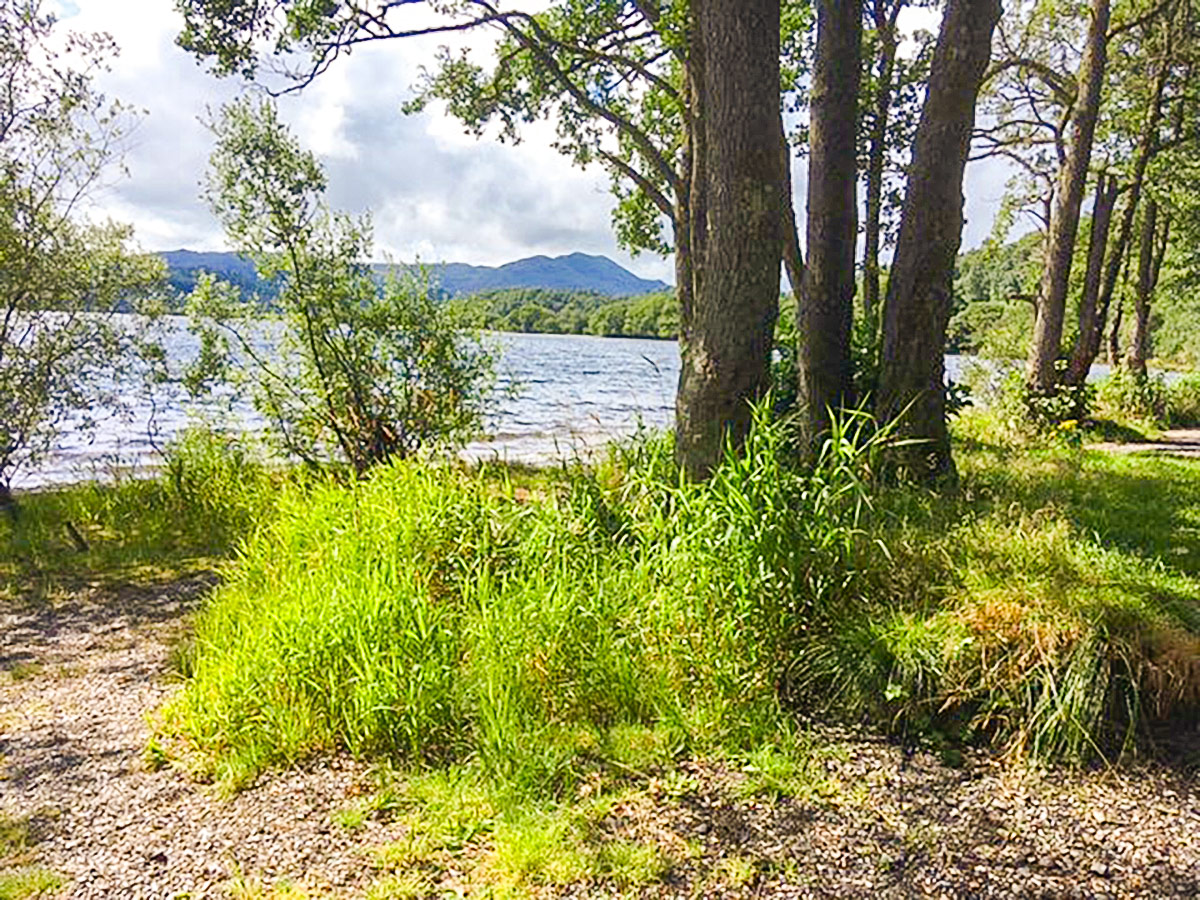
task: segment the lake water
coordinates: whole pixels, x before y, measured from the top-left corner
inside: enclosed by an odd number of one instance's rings
[[[519,392],[502,400],[497,414],[487,423],[488,439],[471,443],[464,454],[471,459],[498,458],[513,461],[541,461],[587,455],[614,438],[630,435],[641,425],[663,428],[672,422],[679,367],[678,344],[668,341],[565,335],[498,334],[491,337],[502,346],[501,386],[516,383]],[[163,386],[151,397],[143,396],[133,378],[124,390],[127,409],[120,415],[100,412],[98,429],[90,435],[68,433],[58,452],[35,469],[19,469],[12,483],[21,488],[104,477],[117,470],[154,468],[162,458],[157,450],[185,427],[218,414],[217,406],[191,403],[177,386]],[[196,356],[197,342],[180,320],[169,323],[166,344],[171,361],[181,367]],[[252,429],[262,423],[246,404],[234,405],[230,421]],[[959,380],[970,358],[947,356],[947,372],[952,379]]]
[[[499,369],[501,389],[516,384],[517,392],[501,399],[497,413],[487,424],[488,438],[468,445],[464,455],[476,459],[496,457],[513,461],[535,461],[585,455],[613,439],[634,433],[638,426],[661,427],[671,423],[680,356],[676,342],[583,336],[499,334],[488,337],[503,349]],[[67,434],[58,451],[36,468],[19,469],[12,486],[22,488],[104,477],[118,470],[153,468],[162,460],[158,450],[185,428],[200,421],[220,418],[250,429],[262,424],[250,406],[192,403],[178,386],[163,385],[150,396],[143,396],[139,381],[131,377],[122,390],[127,408],[120,414],[100,411],[98,427],[90,434]],[[199,344],[181,320],[170,324],[165,342],[171,362],[181,368],[194,358]]]

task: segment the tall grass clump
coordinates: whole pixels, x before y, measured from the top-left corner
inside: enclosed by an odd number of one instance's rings
[[[32,584],[45,589],[83,579],[90,581],[161,575],[168,577],[189,569],[210,568],[215,560],[230,556],[241,540],[270,515],[277,484],[287,476],[266,466],[239,441],[206,430],[187,431],[165,449],[162,470],[150,478],[120,472],[112,477],[18,495],[11,514],[0,516],[0,594],[28,594]]]
[[[787,724],[781,692],[803,624],[819,617],[855,585],[854,551],[878,445],[864,417],[851,416],[827,443],[818,465],[806,472],[793,465],[790,428],[760,415],[743,451],[729,454],[708,483],[679,480],[665,439],[645,439],[596,469],[522,477],[502,469],[466,469],[404,461],[383,468],[361,483],[284,490],[272,522],[255,536],[197,624],[196,648],[186,689],[165,713],[164,728],[189,746],[208,772],[235,781],[264,767],[335,749],[415,761],[472,759],[513,785],[553,792],[572,782],[582,760],[604,754],[610,734],[632,726],[654,726],[676,747],[745,746],[774,736]]]
[[[857,595],[839,607],[828,627],[815,629],[797,657],[792,681],[816,714],[865,717],[917,738],[988,743],[1019,755],[1073,761],[1116,757],[1151,745],[1161,730],[1195,719],[1200,710],[1200,552],[1195,510],[1200,499],[1200,468],[1191,462],[1112,457],[1048,442],[1039,452],[999,456],[984,450],[958,453],[962,482],[956,495],[935,494],[907,488],[876,496],[871,535],[880,542],[862,545]]]

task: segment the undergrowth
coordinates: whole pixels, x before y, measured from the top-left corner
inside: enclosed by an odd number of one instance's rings
[[[730,456],[708,483],[692,484],[675,477],[667,439],[644,440],[596,471],[572,469],[522,482],[503,469],[468,470],[410,462],[392,465],[361,484],[284,490],[272,524],[259,532],[198,624],[187,688],[167,712],[165,730],[185,737],[212,775],[237,781],[267,766],[338,749],[422,762],[478,759],[493,776],[534,793],[554,795],[575,783],[580,760],[600,751],[614,727],[652,723],[669,735],[676,750],[714,745],[747,747],[778,731],[788,721],[779,686],[805,628],[855,591],[854,553],[867,503],[872,462],[883,439],[869,437],[863,416],[829,442],[821,462],[811,474],[792,468],[787,428],[758,426],[743,454]]]
[[[1018,452],[977,439],[959,458],[963,483],[953,495],[880,485],[873,474],[887,435],[872,435],[867,419],[852,415],[835,435],[814,471],[795,468],[788,427],[759,420],[743,453],[729,456],[705,485],[679,481],[664,437],[620,448],[606,466],[535,474],[406,462],[353,485],[284,486],[272,522],[258,532],[199,621],[185,689],[163,715],[158,738],[203,774],[237,787],[265,768],[337,751],[432,766],[469,762],[519,796],[569,796],[598,760],[612,765],[627,730],[652,728],[667,758],[706,752],[749,753],[796,729],[796,712],[873,722],[936,743],[979,741],[1046,758],[1080,760],[1135,750],[1151,725],[1194,713],[1200,699],[1200,520],[1200,468],[1185,462],[1115,459],[1060,444]]]
[[[159,581],[211,567],[215,561],[229,556],[241,540],[269,515],[277,483],[285,476],[266,467],[234,440],[207,432],[195,430],[167,448],[162,472],[152,479],[123,476],[17,495],[17,505],[12,515],[0,510],[0,600],[37,600],[85,585]]]

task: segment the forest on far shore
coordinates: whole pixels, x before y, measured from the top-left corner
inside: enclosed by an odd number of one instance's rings
[[[1032,232],[1010,241],[991,240],[958,256],[954,281],[953,312],[948,329],[946,351],[1010,360],[1027,357],[1034,323],[1034,300],[1042,261],[1040,233]],[[590,291],[566,291],[538,288],[513,288],[486,291],[448,301],[471,328],[520,333],[569,334],[658,339],[678,338],[679,310],[671,291],[617,298]],[[1164,262],[1150,325],[1151,354],[1163,365],[1193,366],[1200,362],[1200,348],[1194,337],[1200,333],[1200,304],[1196,303],[1195,274],[1182,247],[1172,247]],[[1073,268],[1080,270],[1069,301],[1068,330],[1076,321],[1086,246],[1079,246]],[[1120,350],[1132,325],[1128,320],[1117,323],[1116,335],[1106,335],[1106,350]],[[781,304],[782,327],[789,329],[795,318],[786,297]],[[1118,290],[1127,293],[1133,288],[1126,282]],[[1091,221],[1085,217],[1082,227],[1086,231]]]

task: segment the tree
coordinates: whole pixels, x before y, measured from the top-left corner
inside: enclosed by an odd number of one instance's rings
[[[1153,296],[1158,283],[1164,256],[1169,241],[1170,221],[1169,216],[1160,217],[1158,200],[1153,196],[1147,199],[1144,209],[1138,257],[1137,279],[1134,297],[1134,309],[1133,328],[1125,358],[1125,368],[1137,378],[1145,381],[1147,375],[1147,360],[1149,347],[1150,315]]]
[[[859,100],[862,40],[862,3],[818,0],[816,50],[810,95],[808,202],[806,235],[808,256],[797,315],[798,349],[798,398],[806,439],[811,447],[827,431],[829,410],[840,409],[850,397],[853,379],[850,342],[853,313],[857,227],[857,116]]]
[[[935,478],[954,473],[946,421],[944,381],[944,350],[952,300],[952,278],[962,230],[962,179],[971,144],[977,96],[990,58],[992,36],[1000,14],[1000,0],[950,0],[946,6],[932,62],[928,91],[917,132],[897,245],[885,301],[883,346],[876,412],[881,422],[897,421],[899,434],[915,441],[899,448],[898,459],[916,478]]]
[[[779,3],[768,0],[694,0],[689,62],[691,93],[692,192],[689,199],[693,308],[683,310],[681,375],[676,404],[676,453],[684,469],[693,478],[704,478],[721,459],[727,435],[738,441],[750,430],[751,403],[767,390],[774,325],[777,318],[785,201],[777,148],[780,134]]]
[[[229,382],[232,369],[245,373],[258,411],[273,424],[284,451],[313,465],[338,457],[361,475],[374,466],[409,455],[430,444],[459,442],[476,432],[490,397],[492,357],[463,331],[427,285],[407,273],[389,272],[382,282],[367,263],[371,248],[369,223],[329,211],[321,200],[326,180],[315,157],[302,149],[278,118],[273,104],[245,100],[228,105],[213,129],[217,137],[208,180],[208,199],[236,250],[254,261],[262,279],[279,284],[275,316],[265,314],[256,299],[209,278],[201,280],[188,305],[202,339],[202,351],[192,385],[206,387],[216,377]],[[274,324],[275,352],[263,352],[261,344],[270,322]]]
[[[131,251],[131,229],[111,223],[94,224],[84,220],[80,209],[104,174],[116,167],[128,113],[94,89],[93,78],[117,52],[107,35],[68,34],[64,50],[54,50],[55,18],[42,12],[40,0],[0,0],[0,171],[0,505],[12,506],[7,487],[14,472],[37,461],[55,448],[66,431],[92,427],[96,409],[116,407],[120,397],[111,377],[134,353],[154,351],[143,329],[133,328],[116,314],[150,308],[166,272],[160,261]]]
[[[1085,7],[1070,2],[1021,3],[1001,26],[998,59],[989,76],[989,123],[978,135],[986,153],[1001,155],[1021,167],[1008,197],[1011,208],[1030,207],[1046,235],[1034,333],[1027,365],[1028,389],[1045,394],[1064,385],[1081,386],[1098,352],[1118,276],[1127,258],[1147,165],[1158,152],[1158,125],[1174,63],[1164,51],[1162,25],[1190,5],[1169,0],[1122,0],[1110,6],[1108,0],[1093,0]],[[1096,179],[1086,269],[1081,279],[1073,279],[1083,198],[1089,176]],[[1070,297],[1078,296],[1078,330],[1065,372],[1058,371]],[[1114,215],[1122,209],[1112,241]]]
[[[862,289],[862,312],[874,333],[879,321],[882,292],[880,257],[884,246],[892,242],[901,199],[896,185],[904,179],[928,74],[929,54],[933,44],[928,34],[901,35],[898,18],[905,9],[928,4],[928,0],[865,0],[867,31],[865,38],[863,88],[861,92],[860,135],[864,190]],[[906,37],[916,38],[918,51],[910,57],[900,53],[901,40]]]
[[[180,44],[214,63],[217,73],[256,74],[259,48],[266,40],[277,59],[304,50],[305,66],[285,73],[295,89],[318,77],[342,54],[362,43],[485,27],[499,31],[495,67],[488,72],[465,55],[445,52],[414,108],[431,99],[445,99],[451,112],[473,130],[498,121],[507,140],[517,140],[521,123],[552,116],[558,124],[558,147],[581,165],[598,162],[611,172],[619,202],[613,218],[619,240],[632,249],[674,251],[684,365],[678,396],[678,454],[687,471],[700,475],[718,461],[724,433],[738,437],[748,425],[747,401],[764,389],[770,348],[769,329],[777,304],[777,275],[772,274],[772,299],[765,301],[765,268],[781,251],[780,227],[789,219],[778,198],[782,191],[778,152],[773,152],[770,191],[757,146],[779,146],[780,4],[637,0],[633,2],[560,0],[538,14],[501,9],[487,0],[431,4],[441,15],[436,25],[404,27],[405,2],[370,11],[352,3],[295,4],[279,0],[176,0],[185,20]],[[774,127],[768,143],[760,119],[766,105],[765,74],[775,72],[771,95]],[[778,214],[769,227],[756,206],[753,211],[730,199],[735,194]],[[730,94],[746,102],[746,118],[725,115]],[[707,232],[707,212],[726,217],[723,229]],[[706,120],[719,119],[732,130],[710,134]],[[768,252],[750,248],[765,237],[774,245]],[[717,183],[726,178],[747,178],[744,184]],[[706,59],[706,53],[719,59],[724,72]]]
[[[1089,170],[1107,60],[1110,12],[1110,0],[1092,0],[1089,23],[1078,74],[1074,101],[1071,105],[1068,148],[1063,156],[1055,189],[1046,242],[1045,261],[1039,290],[1033,340],[1026,378],[1029,389],[1047,395],[1056,389],[1058,378],[1056,364],[1060,351],[1072,260],[1074,255],[1080,213]]]

